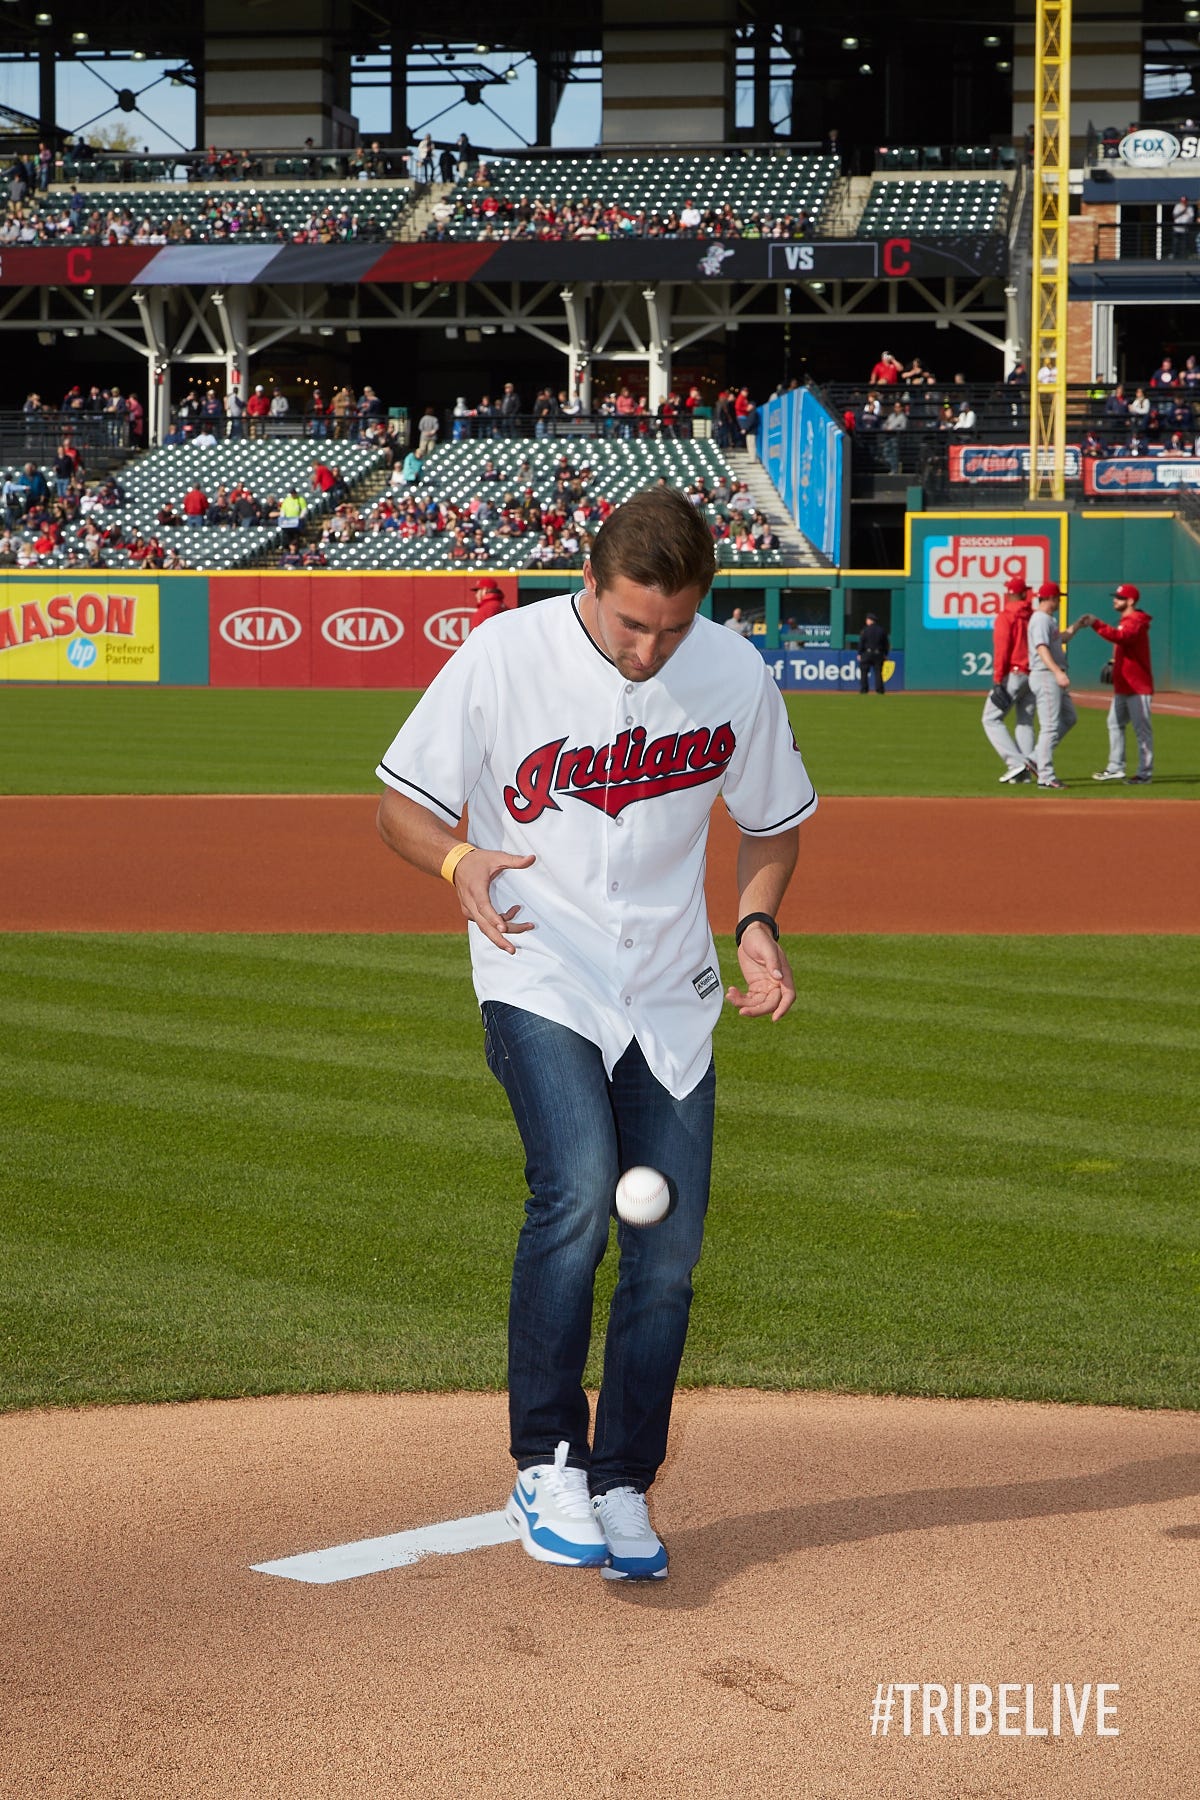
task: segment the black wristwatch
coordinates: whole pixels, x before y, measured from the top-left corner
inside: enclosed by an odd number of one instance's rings
[[[735,931],[735,946],[739,947],[745,931],[752,925],[757,923],[767,925],[777,943],[780,935],[778,924],[773,916],[761,912],[757,912],[744,916],[737,924]]]

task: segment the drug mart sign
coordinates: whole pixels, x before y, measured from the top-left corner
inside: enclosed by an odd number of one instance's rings
[[[1051,578],[1052,541],[1047,534],[1011,535],[958,531],[932,532],[925,536],[922,547],[923,624],[932,630],[990,629],[995,616],[1004,609],[1006,583],[1017,576],[1034,589]]]

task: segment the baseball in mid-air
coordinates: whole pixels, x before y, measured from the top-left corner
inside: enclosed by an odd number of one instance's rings
[[[664,1218],[670,1206],[670,1195],[667,1181],[661,1173],[647,1166],[634,1166],[621,1174],[615,1190],[615,1202],[618,1216],[627,1223],[640,1227],[656,1224]]]

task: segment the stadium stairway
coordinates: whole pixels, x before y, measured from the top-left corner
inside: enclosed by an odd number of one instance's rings
[[[827,567],[827,559],[803,536],[786,511],[781,497],[761,461],[746,450],[731,450],[723,452],[731,472],[739,481],[745,481],[755,508],[764,514],[780,538],[782,559],[785,566],[814,568]]]
[[[832,187],[819,221],[821,234],[839,239],[851,238],[855,235],[872,187],[873,177],[838,177]]]
[[[380,465],[368,470],[356,480],[349,482],[346,496],[366,515],[389,487],[391,470],[386,466]],[[314,514],[310,512],[306,517],[299,534],[300,550],[312,548],[319,544],[329,520],[329,514],[325,512]],[[264,570],[279,569],[282,559],[284,546],[280,543],[264,551],[247,566]]]

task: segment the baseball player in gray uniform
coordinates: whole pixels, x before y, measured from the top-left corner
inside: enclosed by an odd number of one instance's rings
[[[1057,616],[1061,608],[1061,591],[1058,583],[1049,580],[1039,587],[1028,629],[1030,683],[1036,705],[1039,729],[1036,752],[1039,788],[1062,789],[1065,785],[1055,774],[1054,757],[1057,746],[1077,722],[1077,713],[1069,692],[1070,683],[1064,646],[1079,628],[1079,622],[1060,629]]]
[[[609,1579],[662,1579],[669,1565],[644,1497],[663,1459],[708,1199],[715,1083],[710,1039],[723,997],[703,891],[709,815],[719,793],[739,828],[737,951],[746,986],[724,994],[741,1015],[782,1019],[795,993],[774,917],[796,862],[798,826],[817,805],[778,690],[755,646],[697,615],[715,571],[709,528],[682,494],[665,488],[640,492],[611,514],[597,534],[582,590],[504,613],[468,637],[418,703],[381,761],[380,834],[406,861],[452,882],[465,915],[488,1064],[505,1089],[525,1149],[528,1196],[515,1256],[509,1314],[509,1444],[518,1468],[506,1515],[530,1556],[550,1563],[601,1567]],[[618,1175],[636,1164],[661,1171],[673,1198],[663,1222],[641,1229],[618,1219],[619,1274],[609,1313],[593,1442],[582,1378],[590,1340],[595,1272],[607,1247]],[[468,806],[470,841],[453,833]]]

